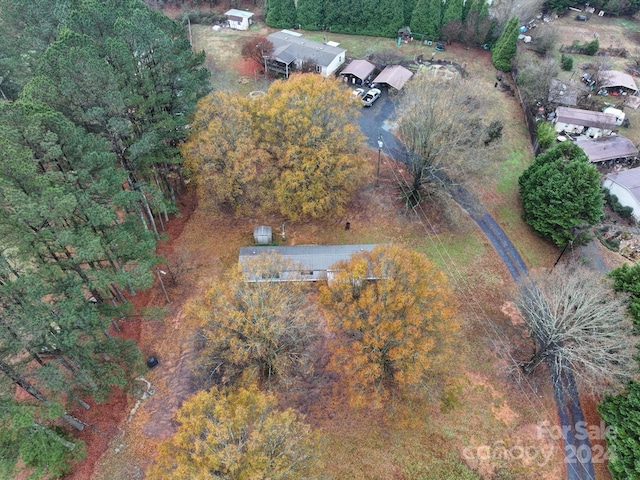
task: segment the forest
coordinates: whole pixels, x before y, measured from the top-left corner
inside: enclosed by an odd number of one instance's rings
[[[154,250],[169,214],[175,211],[176,199],[184,188],[178,145],[185,139],[187,123],[197,101],[209,88],[209,72],[202,67],[203,55],[193,55],[182,27],[136,0],[120,1],[2,1],[1,8],[0,94],[5,101],[0,102],[0,299],[0,431],[0,477],[10,478],[19,459],[38,475],[58,477],[69,468],[68,460],[82,458],[84,448],[61,425],[83,430],[83,421],[66,413],[73,404],[89,409],[88,401],[105,399],[114,387],[125,386],[143,365],[136,344],[112,334],[118,327],[112,320],[131,314],[130,298],[153,283],[154,269],[163,262]],[[16,398],[14,384],[29,394],[31,401]]]

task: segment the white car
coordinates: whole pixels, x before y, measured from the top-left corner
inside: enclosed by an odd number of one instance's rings
[[[368,107],[372,106],[375,101],[379,98],[381,94],[381,90],[380,90],[376,88],[372,88],[363,96],[362,101],[364,107]]]
[[[357,88],[352,91],[353,96],[357,98],[358,97],[362,97],[365,93],[367,91],[363,88]]]

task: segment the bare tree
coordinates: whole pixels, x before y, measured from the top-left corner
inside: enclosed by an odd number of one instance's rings
[[[550,54],[541,59],[529,55],[527,56],[518,56],[518,70],[517,81],[521,91],[528,105],[532,106],[539,102],[547,104],[550,90],[552,84],[552,80],[558,76],[560,69],[557,61]]]
[[[561,378],[563,372],[570,371],[583,385],[595,390],[608,390],[637,375],[637,365],[634,358],[637,354],[638,339],[635,335],[631,321],[627,314],[626,297],[614,293],[609,280],[585,268],[557,267],[551,274],[528,278],[520,284],[520,293],[516,302],[534,341],[533,355],[523,366],[525,373],[532,373],[544,360],[556,374],[556,378]]]
[[[496,0],[491,5],[491,13],[493,17],[499,25],[505,24],[508,19],[514,17],[519,18],[521,22],[526,23],[533,19],[538,13],[542,11],[544,0],[527,0],[523,1],[519,0]]]
[[[424,72],[417,75],[405,88],[399,102],[399,112],[398,129],[400,138],[407,152],[407,162],[411,177],[411,184],[405,193],[407,202],[412,206],[421,202],[423,187],[429,181],[433,181],[439,173],[453,178],[458,177],[484,158],[476,149],[484,148],[488,135],[487,127],[491,120],[486,113],[491,109],[485,108],[484,95],[478,90],[477,82],[469,81],[456,76],[450,80],[429,72]]]

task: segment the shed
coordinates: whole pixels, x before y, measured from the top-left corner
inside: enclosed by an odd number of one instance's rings
[[[248,30],[249,26],[253,23],[252,18],[254,13],[246,11],[235,9],[229,9],[225,14],[229,23],[229,27],[233,29],[240,30]]]
[[[577,140],[577,145],[583,149],[591,162],[596,163],[612,160],[620,159],[621,160],[638,156],[638,150],[630,140],[623,136],[619,135],[613,135],[596,139],[581,138]]]
[[[601,80],[601,87],[608,89],[624,89],[627,93],[633,94],[637,92],[638,88],[633,77],[627,73],[613,70],[601,71],[599,77]]]
[[[253,231],[254,241],[257,245],[266,245],[271,244],[273,240],[272,233],[272,226],[256,226]]]
[[[368,80],[369,80],[375,69],[375,65],[365,60],[358,59],[354,60],[339,73],[343,78],[348,79],[349,83],[362,85]]]
[[[413,75],[414,73],[400,65],[388,65],[373,81],[373,83],[383,83],[398,90],[400,90]]]
[[[608,174],[603,182],[603,187],[609,190],[611,194],[617,195],[619,201],[623,206],[627,206],[633,208],[633,214],[636,220],[640,221],[640,168],[632,168],[634,169],[624,170],[619,172]]]
[[[398,37],[399,37],[403,40],[407,40],[411,39],[412,33],[409,25],[398,30]]]
[[[262,278],[251,277],[247,278],[247,271],[246,267],[250,259],[254,258],[264,253],[272,253],[282,256],[287,269],[280,272],[274,276],[269,276],[268,281],[311,281],[330,280],[333,266],[338,262],[349,260],[353,254],[365,251],[371,251],[377,246],[374,244],[350,244],[346,245],[309,245],[293,246],[241,247],[239,254],[239,264],[244,267],[245,275],[245,281],[251,282],[266,281]]]

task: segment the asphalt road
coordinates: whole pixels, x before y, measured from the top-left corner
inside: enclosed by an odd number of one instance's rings
[[[567,480],[596,480],[591,456],[593,451],[588,437],[579,433],[576,427],[585,425],[578,392],[571,372],[566,372],[562,375],[552,377],[555,398],[563,436],[565,453],[566,473]],[[441,171],[434,176],[444,185],[452,199],[469,214],[486,236],[516,282],[528,274],[527,268],[516,248],[502,229],[476,198],[462,186],[453,182]],[[373,149],[378,149],[378,139],[380,134],[384,143],[382,152],[398,161],[404,161],[405,157],[403,147],[391,132],[395,126],[395,104],[385,91],[373,106],[365,108],[359,118],[359,124],[367,139],[367,145]]]

